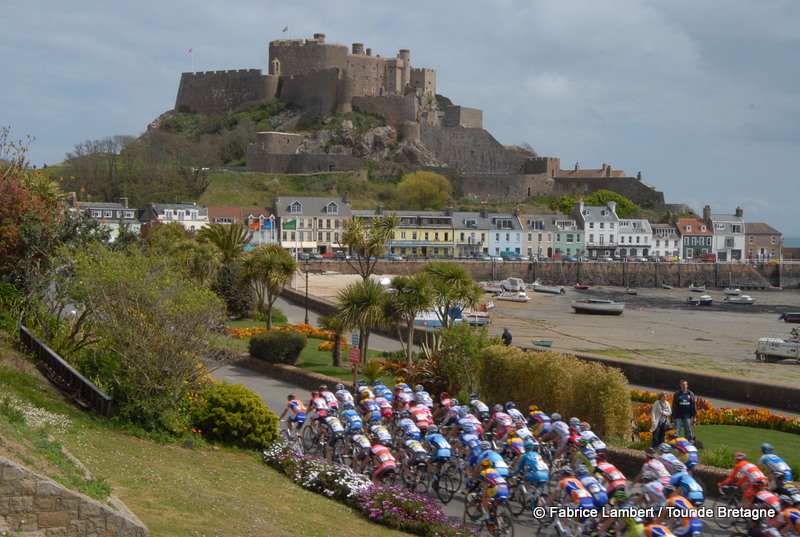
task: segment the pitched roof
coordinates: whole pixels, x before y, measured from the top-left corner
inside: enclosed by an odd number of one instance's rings
[[[711,229],[703,220],[696,218],[679,218],[677,224],[678,232],[682,234],[707,235],[712,235],[713,231]],[[687,230],[687,226],[690,226],[691,231]],[[705,228],[705,232],[701,230]]]
[[[781,235],[781,232],[764,223],[750,222],[745,222],[745,234],[760,234]]]

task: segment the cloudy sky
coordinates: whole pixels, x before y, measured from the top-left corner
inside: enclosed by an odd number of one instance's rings
[[[790,237],[800,237],[800,181],[794,172],[800,152],[800,3],[795,0],[650,0],[503,0],[472,2],[443,0],[390,2],[238,0],[231,2],[169,0],[136,2],[29,0],[4,5],[0,49],[0,125],[12,127],[12,137],[36,136],[29,154],[34,165],[59,162],[78,143],[118,134],[139,135],[153,119],[174,106],[181,71],[267,68],[268,41],[283,38],[310,38],[316,32],[326,33],[328,42],[349,45],[358,41],[382,56],[395,56],[400,48],[410,48],[412,65],[437,69],[437,91],[463,106],[483,109],[484,127],[503,144],[529,143],[540,155],[559,157],[564,167],[600,168],[604,162],[633,176],[639,171],[673,203],[685,202],[699,212],[708,203],[715,213],[730,213],[742,205],[746,220],[766,222]]]

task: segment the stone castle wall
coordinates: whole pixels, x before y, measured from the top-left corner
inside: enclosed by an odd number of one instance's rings
[[[415,96],[411,95],[386,95],[388,96],[376,97],[366,96],[354,97],[352,100],[353,107],[361,110],[365,112],[377,114],[381,116],[385,119],[387,125],[398,129],[404,122],[415,122],[418,120],[417,103]]]
[[[322,114],[334,114],[341,99],[340,91],[340,71],[336,68],[329,69],[293,75],[283,75],[279,97],[283,101],[297,105],[307,109],[313,109]]]
[[[509,202],[518,202],[531,197],[552,193],[554,182],[552,178],[543,174],[506,174],[504,175],[462,175],[455,180],[455,189],[460,196],[473,198],[482,201]]]
[[[525,157],[507,149],[498,142],[490,133],[482,129],[457,127],[453,128],[443,128],[422,124],[421,129],[422,141],[441,161],[446,162],[455,168],[459,174],[497,174],[520,173]]]
[[[482,110],[458,106],[450,106],[445,109],[445,113],[443,126],[448,127],[458,127],[479,129],[483,129]]]
[[[305,135],[279,132],[261,132],[256,134],[256,140],[254,144],[258,151],[271,154],[282,155],[293,155],[300,146],[305,138]]]
[[[261,69],[244,69],[240,70],[198,72],[194,73],[182,73],[175,106],[176,110],[185,105],[201,114],[210,115],[219,115],[229,113],[245,103],[266,99],[275,95],[278,87],[278,81],[277,77],[262,74]]]
[[[581,195],[590,194],[600,190],[609,190],[617,193],[633,201],[643,208],[662,211],[666,208],[663,192],[658,191],[651,188],[635,178],[630,177],[616,178],[565,178],[561,177],[555,179],[555,193],[561,195]]]
[[[247,171],[281,174],[303,174],[350,170],[357,170],[365,167],[362,159],[346,155],[310,154],[273,154],[262,152],[255,148],[255,144],[249,144],[247,154],[248,163]]]
[[[35,535],[87,537],[146,537],[149,531],[134,515],[115,510],[82,494],[67,489],[49,478],[36,474],[10,460],[0,457],[0,532],[5,531]]]

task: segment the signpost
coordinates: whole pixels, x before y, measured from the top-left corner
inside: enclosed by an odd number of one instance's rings
[[[354,390],[357,386],[358,374],[358,365],[360,362],[360,349],[354,347],[348,348],[348,358],[349,362],[353,364],[353,384]]]

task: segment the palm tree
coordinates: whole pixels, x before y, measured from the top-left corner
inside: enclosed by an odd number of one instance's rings
[[[425,264],[419,273],[425,275],[429,280],[432,288],[433,304],[438,316],[442,323],[443,328],[448,328],[450,321],[449,313],[456,308],[475,308],[480,304],[483,291],[474,281],[463,266],[455,263],[441,262],[434,262]]]
[[[334,346],[332,350],[332,366],[340,366],[342,353],[341,344],[341,340],[344,333],[348,328],[348,326],[342,318],[338,316],[332,315],[320,317],[318,319],[319,326],[323,329],[332,332],[334,335]]]
[[[430,279],[426,274],[418,273],[413,276],[398,276],[392,279],[391,284],[392,292],[388,294],[385,304],[384,313],[387,318],[401,322],[405,322],[407,330],[406,352],[407,366],[412,366],[412,350],[414,339],[414,319],[417,312],[430,309],[433,304],[433,299]]]
[[[266,244],[258,247],[242,256],[241,263],[244,278],[253,288],[255,292],[259,311],[265,315],[268,330],[272,328],[272,321],[271,317],[273,305],[286,283],[291,279],[298,267],[296,260],[285,250],[277,244]]]
[[[369,219],[354,217],[345,222],[345,231],[341,235],[339,246],[344,250],[349,250],[354,254],[352,259],[347,261],[348,265],[361,275],[363,280],[367,281],[372,273],[378,260],[386,251],[386,242],[392,238],[395,230],[399,225],[400,219],[394,214],[389,215],[382,215]]]
[[[386,298],[386,294],[380,283],[373,280],[369,279],[353,283],[338,292],[337,297],[339,305],[337,316],[341,317],[348,326],[359,326],[360,334],[359,347],[361,351],[361,362],[366,364],[366,354],[368,347],[368,342],[371,331],[375,326],[386,323],[383,314],[383,303]]]
[[[196,235],[198,242],[209,242],[218,248],[222,254],[222,265],[239,257],[252,238],[252,231],[241,222],[236,222],[231,224],[225,224],[213,223],[208,226],[198,230]]]

